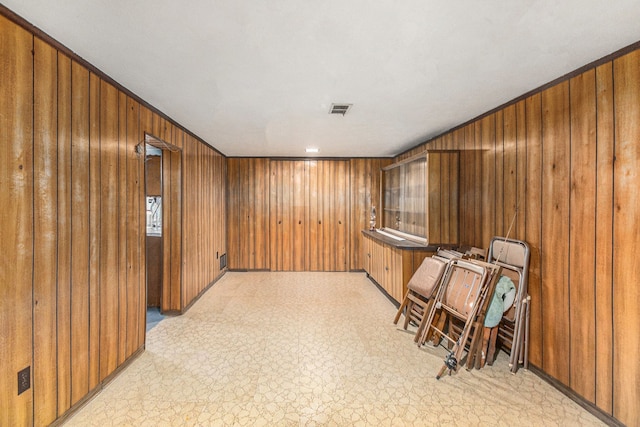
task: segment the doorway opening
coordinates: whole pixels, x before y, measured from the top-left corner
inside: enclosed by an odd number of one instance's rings
[[[145,172],[146,248],[147,331],[159,323],[166,314],[179,313],[182,308],[182,274],[181,270],[182,236],[182,152],[180,148],[151,135],[145,133]]]

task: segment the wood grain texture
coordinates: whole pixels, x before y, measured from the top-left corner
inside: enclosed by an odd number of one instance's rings
[[[319,168],[322,169],[322,164],[318,165],[318,161],[314,160],[308,160],[307,165],[308,175],[306,179],[308,190],[308,211],[307,215],[308,231],[306,235],[307,240],[306,267],[307,271],[321,271],[323,267],[322,258],[317,255],[323,246],[323,237],[322,214],[320,208],[322,204],[319,197]]]
[[[34,176],[34,232],[33,299],[33,391],[34,421],[34,425],[48,425],[57,418],[57,263],[55,255],[58,243],[58,223],[57,173],[58,163],[57,118],[57,52],[41,40],[34,38],[34,171],[39,171]]]
[[[127,158],[128,147],[127,142],[127,98],[124,93],[118,92],[118,330],[118,365],[124,362],[127,357],[127,278],[129,271],[127,259],[127,250],[128,242],[127,235],[128,223],[127,221],[128,217],[127,213],[129,209],[127,191],[127,169],[128,165]]]
[[[481,225],[482,234],[480,247],[486,247],[492,236],[496,235],[496,153],[495,149],[496,139],[496,118],[494,113],[480,120],[476,125],[476,148],[481,149],[482,163],[482,185],[479,194],[482,200],[481,214],[482,226]]]
[[[292,185],[290,190],[292,207],[291,212],[291,227],[292,237],[291,241],[292,245],[292,254],[291,267],[293,271],[305,271],[305,252],[306,246],[305,231],[307,227],[306,210],[307,203],[305,182],[306,174],[306,161],[296,161],[291,165],[291,183]]]
[[[436,153],[427,157],[427,202],[426,218],[427,228],[427,237],[430,244],[434,244],[443,243],[444,237],[442,227],[443,216],[441,208],[443,204],[442,199],[443,193],[442,184],[443,178],[441,172],[441,162],[442,156]]]
[[[138,225],[137,242],[139,262],[139,270],[140,274],[138,291],[139,295],[137,308],[139,315],[137,327],[137,349],[144,348],[146,333],[146,311],[147,307],[146,300],[146,236],[146,206],[144,157],[140,155],[138,158],[138,174],[136,192],[138,199]],[[141,144],[145,137],[145,132],[146,124],[143,120],[141,104],[138,104],[138,137],[137,142]]]
[[[94,73],[90,73],[89,80],[89,155],[90,159],[89,196],[89,323],[89,390],[93,390],[98,384],[100,380],[100,257],[101,233],[101,206],[102,202],[101,191],[101,158],[100,123],[100,80]]]
[[[72,95],[71,105],[72,183],[71,243],[72,248],[71,321],[71,364],[72,368],[71,379],[71,403],[75,405],[89,390],[89,264],[90,238],[89,221],[90,213],[89,200],[90,196],[89,117],[89,71],[72,61],[71,71]]]
[[[0,132],[1,149],[0,164],[0,183],[3,187],[0,193],[1,215],[0,228],[1,278],[6,285],[0,286],[0,308],[1,316],[0,355],[0,400],[4,409],[0,412],[0,425],[32,424],[33,420],[33,387],[18,396],[16,378],[19,371],[32,365],[32,361],[33,233],[33,61],[31,53],[34,38],[21,28],[11,24],[5,17],[0,17]]]
[[[545,351],[543,357],[543,369],[564,384],[569,385],[570,368],[569,363],[570,346],[569,329],[569,267],[568,258],[558,254],[569,254],[570,129],[569,102],[569,83],[565,82],[542,92],[542,128],[543,144],[542,199],[542,306],[552,308],[543,310],[543,344]]]
[[[596,89],[597,141],[596,152],[597,160],[596,183],[596,244],[597,251],[595,279],[596,284],[595,305],[596,335],[595,347],[596,361],[596,405],[608,414],[612,414],[613,406],[613,294],[613,194],[614,130],[613,75],[613,67],[611,62],[596,68]]]
[[[448,174],[448,187],[447,192],[449,195],[448,210],[447,214],[448,220],[448,241],[454,243],[459,244],[460,242],[460,155],[456,152],[448,155],[448,169],[444,172]]]
[[[127,96],[126,101],[126,189],[127,199],[126,222],[127,226],[126,231],[127,246],[126,251],[127,272],[126,285],[126,347],[125,358],[129,358],[138,348],[138,323],[144,314],[139,312],[140,285],[140,272],[141,268],[140,257],[139,236],[141,232],[139,221],[139,213],[142,208],[138,194],[139,188],[139,160],[135,148],[139,141],[139,104]]]
[[[182,282],[182,238],[183,228],[182,221],[183,209],[182,205],[183,195],[183,157],[182,152],[170,152],[169,157],[171,163],[170,184],[170,203],[172,207],[170,224],[171,246],[171,257],[170,261],[171,275],[169,288],[170,292],[163,292],[170,294],[168,305],[162,307],[163,309],[175,311],[180,310],[183,306],[181,298]],[[173,144],[181,149],[183,145],[184,132],[174,132]]]
[[[473,130],[469,125],[456,132],[457,140],[461,150],[460,157],[461,168],[460,169],[460,201],[461,205],[460,218],[460,237],[462,242],[469,242],[470,245],[475,245],[475,220],[479,215],[476,216],[475,207],[475,202],[476,192],[474,187],[475,179],[475,174],[476,158],[474,138],[475,134]]]
[[[527,175],[527,128],[526,101],[522,100],[516,104],[516,195],[515,200],[517,212],[513,235],[517,239],[522,240],[526,240],[526,212],[525,207]]]
[[[640,421],[638,403],[640,399],[640,367],[634,357],[640,348],[639,317],[640,319],[640,288],[637,284],[640,276],[640,264],[628,258],[637,251],[640,235],[640,195],[638,191],[638,170],[640,166],[640,85],[640,51],[635,51],[613,62],[614,81],[615,139],[613,237],[614,241],[613,266],[613,319],[614,329],[613,342],[614,392],[613,413],[616,418],[628,425],[637,425]]]
[[[183,226],[182,239],[182,310],[194,301],[224,271],[219,268],[221,256],[226,253],[225,234],[226,214],[225,189],[227,176],[226,161],[221,155],[190,135],[185,135],[183,142],[182,163],[183,176],[182,207],[182,222]]]
[[[595,232],[597,152],[596,147],[596,95],[595,70],[591,70],[569,80],[570,96],[571,143],[570,150],[570,189],[569,272],[570,277],[569,288],[570,359],[569,364],[570,387],[591,402],[595,403],[596,381],[596,353],[584,350],[596,348],[595,321],[595,260],[598,255]]]
[[[100,208],[100,286],[100,380],[102,381],[115,370],[118,365],[118,306],[119,302],[118,295],[119,266],[118,253],[119,249],[118,184],[119,129],[118,124],[118,92],[116,88],[105,82],[101,82],[100,101],[100,166],[101,180],[100,197],[101,201]]]
[[[354,271],[364,269],[364,263],[368,261],[362,258],[364,241],[361,230],[369,228],[371,207],[375,206],[377,210],[377,227],[380,227],[380,180],[381,168],[390,164],[390,159],[370,158],[350,159],[349,169],[350,201],[349,246],[350,259],[349,270]]]
[[[542,289],[542,199],[542,119],[541,94],[536,94],[526,99],[526,137],[527,145],[526,149],[527,171],[525,206],[524,206],[526,221],[525,239],[529,245],[531,250],[528,291],[531,297],[530,320],[530,342],[529,357],[531,363],[542,368],[543,364],[543,338],[545,331],[542,319],[543,310]]]
[[[58,417],[71,407],[71,270],[72,246],[71,242],[72,192],[72,171],[71,114],[71,59],[58,53],[58,118],[57,122],[58,142],[58,168],[57,172],[58,190],[58,243],[57,254],[58,262],[57,317],[57,355]]]
[[[155,303],[162,312],[170,310],[170,300],[172,288],[171,281],[171,261],[172,255],[171,251],[173,235],[171,225],[173,214],[176,208],[172,204],[172,192],[171,173],[172,163],[170,150],[164,149],[160,158],[160,167],[158,172],[160,185],[158,190],[162,198],[162,208],[161,248],[157,258],[153,257],[149,247],[150,241],[149,236],[146,237],[145,258],[145,266],[157,263],[155,272],[158,272],[157,284],[155,288],[149,285],[154,282],[153,272],[148,266],[146,269],[146,302],[147,308]],[[151,180],[149,172],[149,160],[145,160],[145,185],[147,196]],[[141,127],[145,133],[147,126],[142,119],[142,107],[141,109]]]
[[[517,225],[514,219],[519,193],[518,194],[517,155],[517,117],[516,104],[505,108],[503,118],[503,130],[502,161],[503,165],[502,172],[502,186],[498,193],[502,193],[502,207],[500,208],[502,219],[502,227],[498,227],[497,234],[505,236],[510,232],[510,238],[516,237],[517,231]]]
[[[369,229],[369,220],[371,205],[370,188],[367,184],[370,182],[367,178],[367,167],[371,164],[364,159],[350,159],[350,201],[351,207],[349,220],[351,228],[349,239],[351,242],[351,249],[349,265],[349,270],[356,270],[361,269],[364,261],[362,257],[366,252],[363,251],[363,238],[360,230]]]
[[[506,235],[504,223],[504,200],[505,196],[504,191],[505,180],[504,173],[504,122],[505,110],[500,110],[495,113],[495,137],[494,154],[495,170],[493,174],[495,182],[494,187],[495,213],[494,218],[494,231],[490,237],[485,236],[485,241],[489,242],[491,238],[496,235]]]
[[[457,220],[457,210],[455,210],[453,200],[455,200],[457,192],[457,173],[452,182],[450,173],[454,159],[449,155],[441,154],[441,166],[440,170],[441,180],[441,198],[442,202],[440,215],[441,221],[441,234],[442,242],[449,241],[453,238],[457,237],[457,233],[452,233],[451,228],[451,223]],[[443,138],[443,142],[445,141],[451,138]],[[456,238],[454,242],[458,243]]]

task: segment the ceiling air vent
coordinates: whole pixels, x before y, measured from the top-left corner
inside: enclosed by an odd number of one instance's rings
[[[352,106],[352,104],[332,104],[330,109],[329,114],[339,114],[344,116],[350,109]]]

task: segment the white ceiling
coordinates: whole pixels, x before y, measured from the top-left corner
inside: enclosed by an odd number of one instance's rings
[[[1,0],[3,4],[78,54],[136,94],[228,156],[305,156],[305,146],[319,147],[318,157],[392,156],[586,64],[640,40],[640,0],[538,0],[509,1],[491,0],[334,0],[312,1],[290,0],[194,0],[190,1],[144,0]],[[327,114],[332,102],[353,104],[352,110],[344,116]]]

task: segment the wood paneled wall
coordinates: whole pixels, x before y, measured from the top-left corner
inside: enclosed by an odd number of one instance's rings
[[[229,263],[231,269],[247,270],[262,269],[298,271],[338,271],[359,270],[363,268],[361,230],[368,227],[371,204],[379,207],[380,183],[380,168],[390,163],[391,159],[313,160],[275,160],[260,158],[230,158],[228,162],[228,198],[229,202],[228,227]]]
[[[365,241],[360,230],[370,229],[370,214],[372,205],[376,207],[377,217],[376,228],[382,227],[380,192],[381,169],[391,163],[392,159],[366,158],[359,158],[350,160],[350,192],[351,196],[350,211],[351,215],[350,222],[350,271],[364,269],[363,248]]]
[[[182,224],[182,213],[183,209],[182,202],[182,151],[163,150],[163,157],[162,179],[163,215],[164,220],[162,225],[163,245],[161,308],[165,312],[169,311],[173,312],[182,311],[185,307],[182,302],[182,249],[183,245]],[[183,148],[184,132],[174,127],[171,142],[174,147]]]
[[[492,235],[506,235],[513,220],[511,236],[528,242],[532,250],[529,290],[532,297],[530,359],[533,364],[596,406],[629,426],[640,423],[640,368],[633,357],[640,349],[640,264],[633,255],[640,242],[640,204],[638,188],[640,161],[640,51],[636,50],[539,92],[426,143],[398,157],[402,159],[428,148],[461,150],[461,243],[486,248]]]
[[[220,257],[226,253],[226,158],[190,135],[185,135],[183,151],[184,184],[183,201],[183,282],[182,291],[183,309],[193,301],[225,271],[220,268]]]
[[[0,411],[0,425],[28,424],[33,420],[32,403],[34,398],[42,399],[47,393],[34,396],[31,390],[17,395],[17,372],[32,365],[32,325],[33,271],[32,266],[34,243],[34,231],[33,202],[34,198],[33,175],[34,150],[33,141],[33,62],[31,53],[33,38],[25,31],[12,25],[0,16],[0,69],[2,76],[0,80],[0,136],[2,140],[0,164],[0,203],[2,207],[0,226],[1,279],[0,294],[0,361],[0,399],[11,411]],[[44,314],[39,308],[35,315],[40,323],[50,321],[46,305]],[[51,236],[45,234],[41,243],[51,245]],[[41,273],[42,280],[52,281],[50,269],[47,277]],[[43,262],[43,253],[38,251],[38,261]],[[52,343],[46,342],[46,346],[50,349]],[[44,184],[38,180],[39,188]],[[41,351],[35,357],[42,357]]]
[[[265,158],[229,158],[227,162],[228,172],[228,255],[229,269],[266,270],[270,269],[269,220],[269,194],[270,160]]]
[[[62,52],[0,14],[0,187],[0,251],[2,255],[0,297],[0,403],[0,425],[48,425],[81,402],[119,367],[144,346],[146,305],[144,159],[136,151],[146,131],[183,148],[185,181],[173,172],[169,184],[183,187],[184,201],[172,200],[186,220],[184,233],[174,225],[172,232],[178,236],[171,274],[184,275],[184,287],[168,297],[183,310],[221,273],[215,255],[225,253],[225,158]],[[18,371],[31,367],[31,388],[17,395]],[[169,155],[172,162],[182,162],[180,152]],[[190,257],[181,256],[183,246]]]

